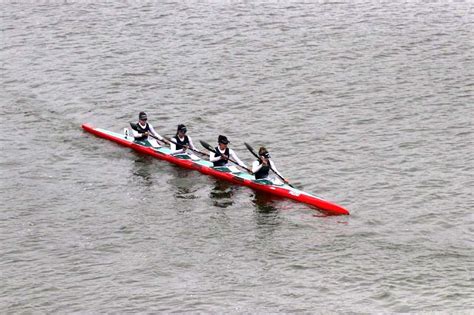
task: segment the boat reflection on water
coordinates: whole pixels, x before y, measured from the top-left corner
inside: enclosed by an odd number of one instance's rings
[[[264,192],[258,191],[254,191],[254,198],[252,201],[259,213],[271,213],[277,211],[277,209],[272,205],[276,199],[275,197],[270,194]]]
[[[218,180],[216,180],[214,188],[210,191],[210,197],[213,201],[214,206],[222,208],[226,208],[234,204],[233,197],[234,191],[236,188],[236,186],[229,182]]]
[[[194,174],[188,170],[180,168],[176,166],[172,166],[172,170],[171,172],[172,176],[166,182],[171,185],[174,191],[174,197],[178,199],[198,199],[197,191],[199,190],[199,186],[196,180],[196,174]]]
[[[134,176],[130,177],[134,181],[139,181],[138,186],[144,186],[149,187],[153,185],[153,159],[149,157],[137,154],[133,162],[132,173]],[[137,182],[132,184],[137,185]]]
[[[274,206],[276,200],[277,201],[281,199],[265,192],[258,191],[254,191],[254,197],[252,201],[254,205],[256,210],[254,213],[256,223],[258,227],[262,228],[263,237],[268,234],[273,233],[274,229],[281,223],[281,219],[280,212],[278,208]]]

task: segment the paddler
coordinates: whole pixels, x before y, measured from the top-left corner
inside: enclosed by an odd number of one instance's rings
[[[286,184],[290,182],[282,176],[276,168],[276,167],[272,160],[270,160],[270,155],[268,151],[265,147],[260,147],[258,154],[259,156],[258,160],[253,162],[252,167],[252,171],[254,174],[256,179],[269,179],[270,168],[279,176],[283,179]]]
[[[194,145],[190,136],[185,133],[187,133],[187,129],[185,125],[183,124],[179,124],[177,128],[177,130],[176,135],[171,139],[174,141],[170,141],[170,145],[171,153],[174,154],[184,153],[189,149],[193,150],[197,150]]]
[[[214,167],[219,166],[227,166],[229,157],[233,160],[238,163],[238,165],[244,168],[247,168],[245,164],[240,160],[234,151],[228,147],[229,141],[226,136],[220,135],[218,137],[218,145],[215,149],[215,153],[211,151],[210,154],[210,161],[214,163]]]
[[[143,111],[139,113],[138,122],[137,124],[132,124],[132,131],[135,141],[143,141],[148,140],[152,146],[157,147],[161,146],[153,139],[149,139],[150,135],[156,138],[161,141],[165,142],[165,140],[162,136],[157,133],[151,124],[147,122],[147,114]]]

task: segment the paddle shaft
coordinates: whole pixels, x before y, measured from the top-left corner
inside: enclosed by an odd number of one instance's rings
[[[172,139],[165,136],[163,136],[163,140],[164,139],[169,143],[167,144],[172,143],[176,145],[180,145],[178,143],[172,140]],[[148,137],[149,136],[159,141],[166,143],[166,142],[162,140],[150,133],[148,133]],[[207,156],[207,154],[198,150],[187,147],[190,148],[188,149],[194,152],[199,153],[203,155]],[[130,123],[132,129],[136,130],[136,124],[134,123]]]
[[[214,153],[215,154],[217,153],[212,146],[210,146],[207,142],[200,140],[200,142],[203,146],[204,147],[208,150]],[[251,170],[247,168],[242,166],[237,162],[233,160],[228,157],[227,160],[235,164],[244,169],[251,174],[253,174]]]
[[[155,140],[160,141],[166,144],[170,144],[169,143],[165,143],[167,142],[162,140],[150,133],[148,133],[148,137],[149,136],[152,138],[157,139]],[[167,139],[163,137],[164,139],[168,141]]]
[[[287,182],[286,182],[285,178],[284,178],[273,169],[269,161],[268,165],[270,169],[271,170],[282,180],[287,183],[290,187],[295,188],[294,186]],[[248,150],[259,160],[261,160],[259,156],[257,155],[253,149],[248,143],[244,143]]]
[[[207,156],[207,154],[198,150],[194,149],[193,149],[188,146],[188,149],[194,152]],[[180,145],[179,144],[172,140],[172,139],[165,136],[162,137],[167,140],[167,141],[172,143],[176,145]]]
[[[152,138],[156,139],[158,141],[162,142],[166,144],[170,144],[165,142],[167,141],[164,141],[155,136],[149,132],[148,131],[148,136],[150,136]],[[130,122],[130,125],[133,130],[137,131],[137,124],[132,122]],[[169,141],[166,139],[165,139],[165,140]]]

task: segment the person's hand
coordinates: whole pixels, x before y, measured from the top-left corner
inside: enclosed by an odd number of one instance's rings
[[[285,177],[284,182],[287,184],[289,184],[289,179],[288,181]]]
[[[145,136],[149,136],[149,133],[147,131],[142,134]]]
[[[221,159],[227,161],[229,157],[230,156],[225,155],[221,155]]]
[[[184,145],[183,147],[185,152],[186,151],[189,149],[189,145]]]

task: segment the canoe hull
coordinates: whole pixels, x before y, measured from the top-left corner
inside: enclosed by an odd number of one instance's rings
[[[88,124],[83,124],[82,128],[86,131],[97,136],[114,142],[123,146],[128,147],[138,152],[152,156],[158,159],[164,160],[190,170],[196,170],[206,175],[212,176],[232,183],[249,187],[253,189],[266,192],[273,195],[294,200],[315,207],[327,215],[349,215],[349,212],[344,208],[338,205],[323,199],[291,187],[287,185],[269,185],[256,182],[250,174],[225,172],[212,168],[210,162],[202,160],[195,161],[191,159],[184,159],[168,154],[168,148],[157,149],[139,144],[133,141],[132,136],[127,138],[123,135],[111,132],[100,128],[96,128]]]

